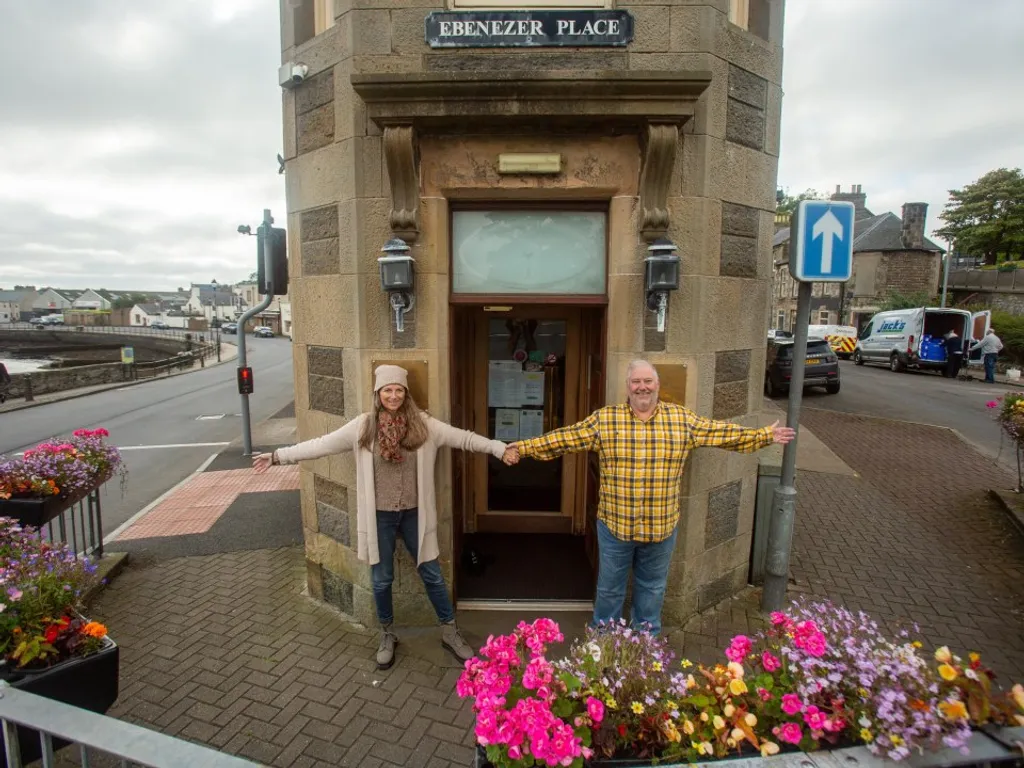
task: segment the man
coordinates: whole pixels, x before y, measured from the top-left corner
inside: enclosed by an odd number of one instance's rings
[[[963,341],[955,332],[955,330],[951,330],[945,335],[944,344],[946,352],[946,367],[944,371],[944,376],[950,378],[955,378],[958,374],[962,363],[963,355]]]
[[[548,461],[570,452],[595,451],[600,455],[600,491],[597,530],[599,550],[599,573],[592,623],[617,621],[621,616],[631,567],[634,579],[632,621],[635,626],[649,625],[650,631],[659,633],[667,577],[677,536],[679,486],[685,462],[691,450],[705,445],[749,454],[773,443],[787,444],[796,436],[793,428],[774,426],[751,430],[731,423],[708,420],[681,406],[658,401],[659,379],[653,364],[639,360],[628,364],[627,375],[628,402],[601,408],[581,422],[514,445],[519,455]]]
[[[995,383],[995,374],[996,362],[999,352],[1003,348],[1003,344],[995,332],[994,328],[990,327],[987,333],[983,339],[971,346],[970,351],[978,350],[982,353],[985,373],[985,381],[988,383]]]

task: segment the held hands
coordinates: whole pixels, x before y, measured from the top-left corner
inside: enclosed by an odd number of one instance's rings
[[[253,457],[253,468],[256,473],[263,473],[267,471],[272,464],[273,460],[273,453],[260,453]]]
[[[779,426],[780,422],[776,421],[771,427],[773,435],[773,443],[778,444],[785,445],[791,442],[796,437],[796,431],[789,427]]]
[[[502,460],[507,466],[513,466],[519,462],[520,458],[518,447],[519,446],[515,443],[508,445],[505,451]]]

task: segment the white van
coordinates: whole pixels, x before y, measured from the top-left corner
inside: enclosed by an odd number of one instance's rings
[[[809,336],[825,339],[839,358],[844,359],[850,359],[855,348],[858,334],[856,329],[852,326],[834,325],[809,325]]]
[[[860,334],[852,356],[856,364],[873,363],[885,364],[898,373],[909,367],[924,369],[944,369],[946,358],[942,340],[951,329],[964,340],[965,358],[971,340],[980,340],[987,333],[992,313],[987,310],[973,314],[967,310],[947,308],[914,308],[876,313]]]

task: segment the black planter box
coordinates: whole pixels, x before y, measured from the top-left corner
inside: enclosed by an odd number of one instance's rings
[[[0,500],[0,516],[14,518],[20,525],[40,528],[86,497],[87,493],[81,493],[70,497],[60,496],[51,496],[43,498],[15,498]]]
[[[119,646],[107,637],[108,647],[93,655],[71,659],[45,669],[35,670],[21,670],[4,667],[0,668],[0,677],[13,687],[27,692],[104,715],[116,701],[119,694]],[[27,764],[41,758],[39,732],[19,725],[18,736],[23,763]],[[68,742],[54,738],[54,750],[67,746]],[[0,767],[7,768],[6,757],[0,752]]]

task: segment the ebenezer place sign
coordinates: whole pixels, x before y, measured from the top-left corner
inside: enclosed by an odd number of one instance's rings
[[[476,47],[565,47],[588,46],[626,46],[633,39],[633,18],[626,10],[604,10],[590,11],[552,10],[548,11],[473,12],[433,12],[428,15],[425,22],[425,35],[427,43],[433,48]]]

